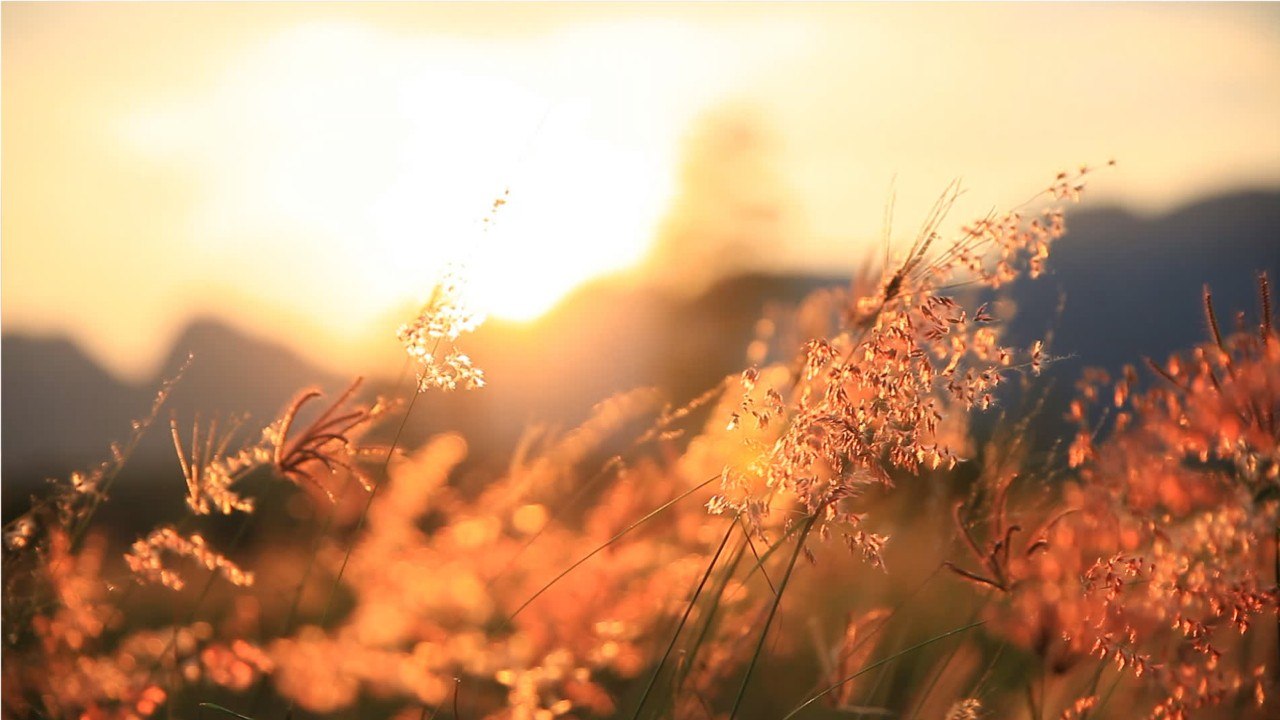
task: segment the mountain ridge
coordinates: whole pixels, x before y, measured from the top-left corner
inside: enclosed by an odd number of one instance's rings
[[[721,278],[698,296],[682,298],[651,286],[612,284],[605,279],[580,288],[533,324],[488,323],[467,339],[466,350],[482,363],[491,384],[484,392],[437,396],[407,427],[409,441],[443,430],[462,431],[478,457],[503,458],[531,421],[568,425],[581,420],[593,404],[617,391],[643,385],[661,387],[675,402],[692,396],[741,367],[757,319],[767,303],[793,305],[817,287],[848,282],[835,274],[780,274],[761,272]],[[1251,192],[1204,200],[1159,216],[1145,217],[1114,208],[1084,210],[1068,218],[1069,235],[1055,245],[1046,278],[1012,286],[1019,310],[1008,326],[1009,342],[1027,344],[1052,329],[1052,351],[1072,355],[1052,368],[1066,383],[1087,364],[1112,368],[1150,356],[1158,358],[1203,339],[1201,284],[1210,283],[1222,316],[1255,309],[1254,272],[1263,269],[1280,281],[1280,192]],[[173,413],[184,425],[194,418],[250,413],[250,428],[268,423],[301,388],[316,386],[332,396],[352,380],[326,371],[290,349],[212,318],[196,317],[179,333],[156,378],[136,386],[114,379],[71,340],[6,333],[0,346],[3,356],[3,478],[7,501],[45,476],[62,476],[103,459],[112,440],[123,440],[132,419],[144,416],[162,379],[172,376],[192,352],[194,359],[159,421],[162,426]],[[132,462],[140,476],[175,470],[170,434],[153,427]],[[394,367],[367,383],[367,394],[395,391]]]

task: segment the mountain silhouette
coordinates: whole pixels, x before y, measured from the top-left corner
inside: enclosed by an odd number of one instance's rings
[[[117,381],[68,339],[5,335],[0,346],[3,353],[3,372],[0,376],[0,409],[4,418],[2,431],[4,478],[6,486],[14,481],[14,470],[46,466],[49,474],[60,474],[102,459],[107,449],[106,441],[129,429],[128,418],[143,412],[136,389]],[[88,444],[97,440],[97,448]]]
[[[137,386],[119,382],[93,362],[79,347],[67,340],[5,335],[3,339],[2,411],[3,485],[6,519],[40,481],[49,477],[64,477],[73,470],[91,468],[108,457],[111,442],[127,442],[133,421],[145,418],[164,379],[174,377],[191,356],[191,362],[155,422],[131,457],[120,482],[136,477],[163,477],[182,484],[168,425],[170,417],[179,418],[185,439],[198,412],[203,421],[249,415],[249,428],[259,428],[276,415],[303,383],[331,390],[343,387],[343,381],[328,375],[285,348],[246,335],[216,321],[201,319],[192,322],[178,337],[156,377]]]
[[[434,431],[458,430],[468,438],[475,461],[501,468],[520,435],[533,422],[567,427],[585,417],[592,405],[617,391],[639,386],[658,386],[675,402],[690,398],[745,365],[745,351],[766,304],[793,305],[815,288],[848,282],[837,276],[750,274],[721,279],[700,296],[684,300],[652,287],[598,280],[581,288],[536,322],[524,325],[489,321],[467,342],[468,353],[481,360],[490,386],[480,393],[434,394],[415,410],[404,432],[407,445]],[[1009,342],[1025,345],[1049,333],[1051,354],[1062,356],[1047,372],[1056,382],[1053,401],[1062,404],[1083,367],[1100,366],[1113,370],[1148,356],[1159,359],[1206,337],[1200,287],[1209,283],[1223,322],[1243,310],[1256,317],[1255,274],[1264,269],[1280,282],[1280,193],[1255,192],[1209,199],[1158,217],[1141,217],[1114,208],[1080,211],[1068,216],[1068,235],[1055,246],[1046,276],[1011,287],[1018,311],[1008,327]],[[192,364],[126,470],[138,482],[181,482],[167,425],[172,412],[186,429],[198,412],[204,418],[248,412],[247,432],[254,432],[275,417],[301,388],[315,386],[331,397],[352,380],[330,374],[270,340],[252,337],[215,320],[199,319],[179,336],[157,377],[135,386],[116,381],[70,341],[11,335],[3,336],[3,486],[6,518],[14,516],[37,481],[89,466],[106,457],[110,441],[126,439],[131,421],[146,414],[156,389],[192,355]],[[393,392],[395,367],[383,378],[369,379],[364,395]]]
[[[1073,365],[1117,369],[1126,363],[1140,363],[1145,355],[1162,361],[1168,354],[1207,339],[1201,288],[1207,284],[1212,290],[1216,309],[1225,322],[1241,311],[1256,321],[1258,308],[1256,272],[1268,271],[1273,282],[1280,282],[1280,193],[1248,193],[1206,200],[1155,218],[1143,218],[1118,210],[1095,211],[1068,217],[1068,234],[1054,246],[1046,275],[1034,281],[1020,280],[1013,289],[1019,313],[1009,327],[1011,338],[1025,343],[1053,328],[1053,352],[1072,354]],[[1054,318],[1061,303],[1061,317]]]

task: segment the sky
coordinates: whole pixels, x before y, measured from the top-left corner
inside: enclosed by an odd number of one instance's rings
[[[364,369],[370,337],[389,336],[450,263],[465,267],[474,301],[493,316],[532,320],[583,283],[610,273],[695,287],[717,274],[747,267],[831,273],[851,269],[879,246],[889,197],[894,197],[894,238],[905,241],[942,188],[959,177],[967,189],[954,220],[1021,203],[1065,168],[1119,162],[1089,188],[1090,201],[1155,214],[1200,197],[1239,190],[1280,188],[1280,4],[599,4],[4,3],[1,9],[0,306],[4,331],[69,336],[123,379],[147,379],[192,315],[216,316],[260,336],[278,339],[334,370]]]

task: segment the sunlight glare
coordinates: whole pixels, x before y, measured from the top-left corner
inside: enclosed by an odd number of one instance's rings
[[[481,115],[503,121],[507,127],[425,128],[420,143],[403,145],[406,171],[378,202],[377,273],[391,272],[393,282],[382,284],[388,303],[422,295],[424,271],[450,262],[465,267],[470,298],[484,314],[514,321],[534,320],[555,305],[567,292],[594,277],[624,268],[642,258],[671,191],[670,158],[655,149],[645,153],[591,127],[591,107],[582,101],[564,101],[551,105],[510,86],[491,86],[481,93],[488,105]],[[438,166],[467,169],[447,179],[433,169]],[[476,136],[503,138],[493,143],[475,143]],[[458,91],[475,91],[474,78]],[[429,203],[414,198],[436,198]]]
[[[557,84],[555,75],[519,61],[531,55],[553,69],[559,61],[554,42],[521,50],[522,56],[466,42],[400,43],[360,24],[324,22],[299,26],[275,37],[226,76],[216,90],[169,106],[137,108],[124,130],[134,145],[156,158],[202,167],[211,190],[187,241],[243,284],[251,278],[270,300],[296,304],[304,297],[338,329],[354,332],[387,309],[421,301],[446,264],[465,266],[480,311],[511,320],[535,319],[585,280],[627,267],[643,256],[672,191],[679,113],[621,87],[603,71],[588,86]],[[507,202],[496,214],[492,203],[501,197]],[[288,282],[280,282],[280,268],[290,269]],[[276,228],[264,242],[261,227]],[[609,38],[591,38],[608,49]]]

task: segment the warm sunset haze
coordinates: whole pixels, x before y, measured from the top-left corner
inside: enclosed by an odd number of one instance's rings
[[[114,372],[133,380],[147,378],[191,315],[211,315],[290,345],[334,371],[378,370],[395,351],[385,340],[447,262],[466,262],[476,303],[498,318],[534,319],[587,280],[610,274],[696,289],[716,274],[752,267],[843,272],[878,250],[888,198],[896,194],[896,234],[902,242],[943,187],[959,176],[972,191],[959,201],[956,219],[1017,202],[1050,171],[1119,158],[1102,201],[1142,212],[1162,211],[1204,194],[1280,185],[1280,60],[1280,8],[1270,5],[898,6],[894,5],[114,4],[5,4],[3,10],[3,321],[6,332],[69,335]],[[508,202],[482,233],[493,202],[509,189]]]
[[[1280,709],[1280,4],[4,3],[0,203],[3,330],[0,388],[0,718],[33,720],[1276,720]]]

